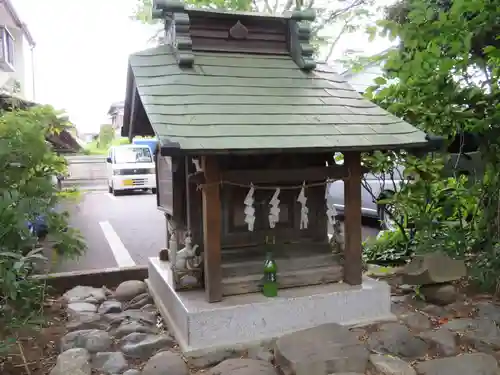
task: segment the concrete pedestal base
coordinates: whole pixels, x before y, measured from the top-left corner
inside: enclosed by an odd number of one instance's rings
[[[240,347],[246,344],[251,345],[258,341],[272,339],[286,333],[327,323],[336,323],[348,325],[394,318],[390,310],[390,287],[384,282],[366,278],[361,286],[352,286],[340,283],[280,290],[277,298],[267,298],[258,293],[226,297],[220,303],[206,303],[204,290],[197,290],[176,292],[173,287],[172,277],[169,262],[162,262],[157,258],[150,258],[148,268],[148,286],[158,308],[178,341],[182,351],[186,353],[208,350],[224,347]]]

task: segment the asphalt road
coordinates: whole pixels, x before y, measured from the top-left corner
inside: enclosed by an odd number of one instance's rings
[[[55,271],[67,271],[97,269],[113,267],[123,267],[137,265],[146,265],[149,257],[157,256],[159,250],[165,246],[165,222],[163,214],[156,207],[156,197],[148,192],[138,192],[116,197],[104,191],[90,191],[83,193],[82,199],[77,206],[71,210],[72,216],[71,225],[81,230],[87,242],[87,250],[84,256],[76,260],[67,260],[58,266]],[[363,228],[363,238],[376,235],[378,231],[376,223],[366,222]]]

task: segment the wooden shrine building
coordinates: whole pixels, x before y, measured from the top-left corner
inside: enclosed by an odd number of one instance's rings
[[[178,1],[156,0],[153,16],[164,19],[166,44],[130,56],[122,136],[155,135],[159,141],[157,160],[158,206],[166,215],[169,249],[159,259],[170,260],[178,290],[188,286],[204,288],[208,302],[220,301],[225,296],[259,291],[265,252],[271,248],[278,264],[280,288],[285,288],[343,281],[355,285],[362,283],[361,238],[361,151],[421,147],[429,143],[425,134],[362,97],[331,69],[314,62],[308,23],[315,18],[310,12],[294,12],[281,16],[189,9]],[[333,253],[328,240],[328,222],[325,192],[328,181],[344,179],[345,193],[345,240],[343,253]],[[279,216],[273,228],[269,220],[271,201],[276,193],[279,200]],[[344,165],[334,164],[334,152],[344,153]],[[307,204],[299,199],[299,195],[305,195]]]

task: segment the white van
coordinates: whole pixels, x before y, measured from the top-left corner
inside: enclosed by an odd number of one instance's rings
[[[127,145],[114,146],[110,148],[107,159],[107,166],[108,186],[109,192],[115,195],[128,190],[150,190],[156,195],[156,182],[155,163],[150,148],[146,145],[138,145],[133,144]]]

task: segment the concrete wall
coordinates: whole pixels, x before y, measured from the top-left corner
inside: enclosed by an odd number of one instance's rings
[[[63,182],[63,186],[75,186],[79,187],[98,186],[102,186],[107,185],[107,169],[106,156],[96,155],[68,155],[66,158],[68,162],[68,169],[69,175]]]
[[[3,71],[0,67],[0,87],[3,87],[11,78],[18,81],[20,83],[21,91],[17,95],[27,100],[34,100],[33,83],[33,68],[31,53],[32,55],[31,47],[21,28],[17,27],[10,13],[3,2],[0,5],[0,25],[6,27],[12,35],[14,39],[14,47],[15,51],[14,60],[14,72],[9,72]]]

